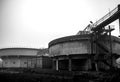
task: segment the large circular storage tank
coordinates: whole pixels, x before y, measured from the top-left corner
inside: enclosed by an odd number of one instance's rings
[[[49,43],[49,54],[52,56],[66,55],[79,54],[90,54],[91,52],[91,48],[90,44],[91,46],[90,39],[90,35],[86,34],[84,35],[77,35],[69,36],[57,39],[54,40]]]
[[[18,54],[18,56],[22,55],[27,56],[32,56],[30,55],[34,56],[37,55],[37,54],[39,50],[38,49],[30,48],[3,48],[5,49],[0,49],[0,56],[12,56],[10,55],[15,56],[13,55],[17,56]]]
[[[80,54],[91,54],[91,38],[90,34],[85,34],[83,35],[76,35],[70,36],[59,38],[54,40],[49,43],[49,54],[52,56],[69,55]],[[99,52],[102,52],[106,47],[106,51],[107,50],[109,51],[110,50],[110,46],[109,41],[110,43],[109,38],[109,36],[105,36],[107,37],[104,37],[104,39],[100,39],[99,41],[99,45],[97,42],[98,49],[99,47]],[[112,43],[112,52],[118,54],[120,54],[120,39],[117,37],[113,36],[111,37]],[[93,51],[95,54],[95,45],[94,45]],[[92,43],[94,44],[94,42]]]
[[[67,70],[71,71],[92,70],[98,70],[98,67],[104,69],[102,68],[109,69],[105,64],[103,67],[103,63],[98,64],[91,59],[91,56],[93,59],[93,54],[95,55],[97,51],[97,54],[101,54],[103,55],[104,54],[108,54],[107,56],[109,55],[110,49],[110,37],[108,36],[102,37],[104,38],[99,38],[99,41],[91,41],[92,39],[91,40],[91,35],[89,34],[83,34],[81,35],[76,35],[70,36],[59,38],[54,40],[49,43],[49,53],[53,58],[53,68],[56,70]],[[111,37],[112,49],[112,54],[118,54],[119,56],[120,52],[120,39],[117,37],[113,36]],[[115,57],[114,57],[113,63],[115,63],[114,60],[117,58]],[[100,55],[98,55],[100,56],[102,56]]]

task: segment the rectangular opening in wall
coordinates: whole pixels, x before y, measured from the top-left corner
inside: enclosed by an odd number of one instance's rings
[[[69,65],[69,61],[67,60],[59,60],[59,70],[68,70]]]
[[[75,71],[84,71],[86,68],[87,67],[86,64],[87,59],[72,59],[72,70]]]

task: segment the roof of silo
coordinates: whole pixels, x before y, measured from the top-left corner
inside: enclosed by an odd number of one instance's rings
[[[49,42],[48,46],[49,44],[49,47],[58,43],[68,42],[75,41],[86,40],[90,39],[90,34],[85,34],[83,35],[75,35],[63,37],[53,40],[50,42]]]
[[[10,56],[15,55],[19,56],[17,55],[25,55],[30,56],[34,55],[32,56],[36,55],[37,55],[37,54],[39,50],[40,49],[30,48],[2,48],[4,49],[0,49],[0,56],[5,56],[12,55]]]
[[[49,42],[48,46],[49,44],[49,47],[56,44],[65,42],[78,41],[85,40],[89,40],[91,35],[92,34],[85,34],[81,35],[75,35],[63,37],[55,39],[50,42]],[[111,36],[112,41],[114,41],[120,43],[120,38],[119,38],[115,36]],[[103,39],[105,40],[109,40],[109,36],[108,35]]]

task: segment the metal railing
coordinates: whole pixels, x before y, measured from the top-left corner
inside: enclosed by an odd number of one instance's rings
[[[118,12],[118,7],[115,8],[108,13],[100,19],[93,24],[89,26],[88,26],[83,30],[86,31],[91,31],[92,28],[95,28],[103,22],[112,16],[117,12]]]
[[[96,26],[100,24],[104,21],[111,17],[113,15],[118,11],[118,7],[115,8],[107,14],[100,19],[94,23],[94,26]]]

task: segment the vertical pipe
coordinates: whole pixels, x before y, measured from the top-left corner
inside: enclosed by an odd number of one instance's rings
[[[90,38],[91,36],[91,42],[90,40],[91,44],[91,53],[93,56],[93,36],[95,35],[91,34]]]
[[[110,49],[109,54],[111,57],[111,67],[112,65],[112,44],[111,33],[111,29],[109,25],[109,39]]]
[[[91,44],[91,53],[90,51],[91,55],[90,57],[91,63],[91,69],[93,69],[92,63],[93,65],[94,61],[94,54],[93,49],[95,49],[93,45],[94,45],[94,35],[93,32],[90,36],[91,40],[90,38],[91,42],[90,40]]]
[[[98,37],[97,32],[95,34],[96,46],[95,44],[96,50],[95,52],[97,53],[95,55],[97,61],[98,59],[98,48],[97,43],[98,39],[97,41]],[[98,71],[98,62],[96,61],[95,63],[96,71]]]
[[[119,35],[120,33],[120,17],[118,18],[119,24]]]
[[[120,32],[120,16],[118,17],[119,25],[119,34]],[[118,6],[118,11],[120,11],[120,3]]]

